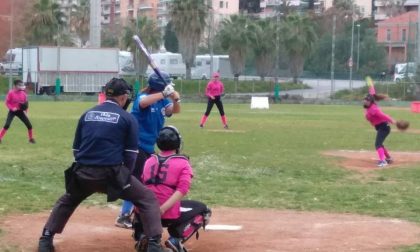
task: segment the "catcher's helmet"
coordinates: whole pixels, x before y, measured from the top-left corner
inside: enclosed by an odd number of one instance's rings
[[[107,96],[112,97],[119,96],[124,94],[128,94],[130,97],[132,94],[132,88],[124,79],[120,78],[112,78],[105,86],[104,90],[106,95]]]
[[[159,149],[164,151],[171,150],[175,150],[179,151],[181,144],[181,136],[177,128],[173,126],[166,126],[161,129],[158,136],[157,141],[157,145]]]
[[[167,84],[171,83],[172,82],[170,77],[169,74],[165,73],[166,72],[161,72],[161,74],[164,80],[161,79],[156,73],[152,73],[149,77],[148,80],[148,84],[152,90],[157,91],[163,91]]]

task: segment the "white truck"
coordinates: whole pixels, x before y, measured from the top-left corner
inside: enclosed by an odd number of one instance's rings
[[[15,48],[7,50],[2,62],[0,64],[0,73],[3,74],[20,75],[22,72],[22,48]]]
[[[406,79],[413,79],[416,73],[416,63],[414,62],[410,62],[406,63],[400,63],[395,65],[394,76],[394,81],[398,82],[402,81]]]
[[[211,55],[207,54],[203,55],[197,55],[195,60],[194,65],[191,70],[192,79],[208,79],[212,76],[211,69]],[[231,70],[230,63],[228,55],[213,55],[213,72],[219,72],[222,78],[233,78],[233,74]]]
[[[62,91],[70,93],[74,92],[90,94],[100,92],[102,88],[111,78],[119,76],[119,49],[115,48],[83,48],[61,47],[51,47],[44,46],[40,47],[33,47],[23,48],[22,54],[23,80],[26,83],[34,83],[36,88],[37,94],[51,94],[54,92],[57,78],[60,78]]]

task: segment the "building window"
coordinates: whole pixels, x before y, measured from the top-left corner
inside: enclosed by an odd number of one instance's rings
[[[219,4],[219,8],[223,8],[223,1],[220,1]]]
[[[170,59],[170,64],[173,65],[177,65],[178,64],[178,60],[176,59]]]
[[[402,29],[402,40],[404,43],[407,39],[407,30],[406,29]]]
[[[387,33],[386,38],[387,41],[391,41],[391,30],[389,29],[387,29]]]

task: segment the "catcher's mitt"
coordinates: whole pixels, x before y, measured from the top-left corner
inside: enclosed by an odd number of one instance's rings
[[[406,130],[406,128],[407,130],[409,126],[409,122],[404,120],[398,120],[396,123],[397,128],[402,131]]]
[[[23,111],[27,110],[29,106],[28,102],[24,102],[26,103],[20,103],[19,106],[20,106],[19,109]]]

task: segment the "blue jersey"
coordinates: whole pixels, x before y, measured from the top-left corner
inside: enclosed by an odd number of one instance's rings
[[[136,121],[132,116],[113,101],[107,100],[102,104],[94,107],[83,114],[79,120],[76,131],[73,146],[76,162],[84,165],[107,166],[122,164],[124,160],[124,152],[138,152],[137,144],[138,132],[138,126]]]
[[[140,100],[149,94],[144,93],[140,93],[136,98],[133,104],[132,113],[137,120],[139,126],[138,143],[138,147],[146,152],[150,154],[154,152],[154,146],[160,130],[161,130],[164,125],[165,121],[165,109],[173,103],[168,99],[163,99],[158,101],[143,109],[139,107]]]

